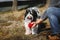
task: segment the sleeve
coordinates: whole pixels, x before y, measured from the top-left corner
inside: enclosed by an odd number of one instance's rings
[[[40,18],[44,20],[43,21],[47,19],[48,18],[47,15],[47,11],[45,11],[43,15],[42,14]]]

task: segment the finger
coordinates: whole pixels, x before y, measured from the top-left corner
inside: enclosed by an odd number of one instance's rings
[[[33,24],[35,24],[35,22],[30,23]]]
[[[31,27],[33,28],[37,25],[35,24]]]

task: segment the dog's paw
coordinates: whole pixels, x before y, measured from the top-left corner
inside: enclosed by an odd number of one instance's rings
[[[32,33],[30,32],[26,32],[25,35],[30,35]]]

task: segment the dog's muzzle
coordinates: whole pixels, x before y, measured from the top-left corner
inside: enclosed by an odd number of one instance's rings
[[[27,19],[32,20],[32,17],[30,16],[28,16]]]

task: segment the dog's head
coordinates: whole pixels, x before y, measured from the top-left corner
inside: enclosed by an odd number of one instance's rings
[[[34,7],[30,8],[28,8],[25,13],[25,17],[23,18],[31,20],[32,21],[36,21],[36,19],[40,17],[38,8]]]

